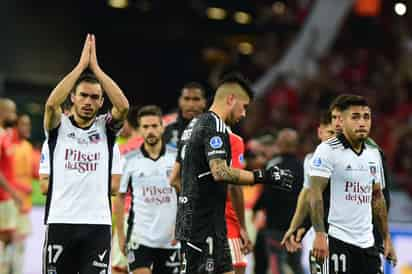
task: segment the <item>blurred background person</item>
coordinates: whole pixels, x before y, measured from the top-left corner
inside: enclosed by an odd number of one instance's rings
[[[31,229],[30,213],[32,208],[31,191],[32,193],[32,183],[34,178],[38,178],[37,161],[38,160],[33,149],[33,147],[29,140],[31,133],[31,119],[29,115],[25,114],[18,115],[16,126],[13,131],[13,141],[14,153],[13,162],[15,175],[15,179],[24,187],[24,190],[17,191],[23,202],[20,212],[17,219],[17,226],[14,243],[13,269],[12,274],[22,274],[23,269],[25,246],[26,238],[30,235]]]
[[[299,142],[299,138],[297,132],[292,129],[287,128],[279,131],[276,139],[276,143],[278,154],[268,162],[267,167],[276,165],[284,169],[289,169],[295,177],[292,192],[280,193],[273,189],[265,187],[260,197],[255,206],[255,210],[264,210],[266,214],[265,241],[269,265],[270,270],[272,274],[282,273],[288,273],[288,268],[290,268],[294,274],[300,274],[304,272],[300,261],[301,253],[289,253],[281,247],[281,241],[284,234],[287,230],[291,221],[296,207],[298,195],[303,186],[303,165],[302,161],[298,159],[297,151]]]

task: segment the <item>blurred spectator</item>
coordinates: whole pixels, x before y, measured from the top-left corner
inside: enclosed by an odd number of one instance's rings
[[[17,228],[15,237],[14,248],[15,252],[13,260],[13,274],[22,274],[22,271],[25,248],[25,242],[31,231],[31,227],[30,214],[32,207],[31,192],[33,179],[38,177],[38,169],[36,169],[37,164],[34,152],[33,147],[29,140],[31,133],[31,119],[27,114],[23,114],[18,117],[16,126],[13,132],[14,156],[13,161],[15,176],[16,180],[25,187],[24,191],[20,190],[19,194],[23,200],[23,204],[17,220]]]
[[[278,165],[281,168],[291,170],[295,180],[292,192],[283,192],[281,193],[270,187],[265,186],[262,194],[255,206],[253,210],[262,210],[266,211],[267,221],[265,232],[265,238],[266,246],[269,257],[271,273],[287,273],[288,266],[292,270],[294,274],[302,274],[303,270],[300,262],[301,252],[289,253],[282,247],[280,243],[284,234],[287,230],[292,219],[296,206],[299,193],[302,188],[303,180],[303,162],[297,158],[297,153],[299,141],[297,132],[292,129],[282,129],[278,134],[276,142],[278,150],[278,155],[268,162],[268,166]]]

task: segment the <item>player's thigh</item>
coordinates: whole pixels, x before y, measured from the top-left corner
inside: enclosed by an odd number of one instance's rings
[[[170,274],[179,273],[180,265],[180,250],[178,249],[157,249],[155,250],[154,259],[153,270],[153,274]]]
[[[133,249],[128,249],[127,252],[128,264],[129,270],[135,273],[135,271],[146,271],[143,269],[148,269],[149,271],[152,267],[154,262],[154,249],[143,245],[135,245],[134,244]]]
[[[363,253],[363,257],[362,261],[363,265],[363,273],[368,274],[382,274],[383,272],[382,266],[382,262],[378,249],[375,247],[370,247],[372,248],[365,249]]]
[[[332,237],[329,237],[329,256],[326,268],[330,274],[361,274],[361,269],[359,269],[359,261],[354,251],[353,247],[343,242]]]
[[[111,242],[111,225],[79,225],[79,229],[81,229],[81,245],[76,249],[80,257],[79,274],[92,274],[109,273],[110,264]]]
[[[131,272],[134,274],[150,274],[153,272],[149,269],[151,268],[145,267],[140,267]]]
[[[77,255],[75,251],[76,241],[75,239],[71,237],[74,233],[72,225],[60,224],[49,224],[46,229],[46,233],[45,238],[43,249],[43,273],[50,274],[60,273],[65,274],[77,273],[78,269],[78,259]]]

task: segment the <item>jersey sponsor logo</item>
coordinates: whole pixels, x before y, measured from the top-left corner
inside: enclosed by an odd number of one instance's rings
[[[97,170],[98,162],[99,161],[101,160],[101,156],[100,152],[92,153],[84,153],[79,150],[71,149],[66,149],[65,154],[65,168],[71,170],[77,170],[79,173],[92,172]]]
[[[223,142],[220,136],[215,136],[210,139],[210,146],[214,149],[218,149],[222,147],[223,146]]]
[[[369,184],[367,185],[359,183],[361,182],[356,182],[346,181],[345,184],[345,200],[354,202],[359,205],[367,204],[371,203],[372,186]]]
[[[318,157],[313,160],[313,165],[316,167],[320,167],[322,164],[322,162],[320,158]]]
[[[142,193],[145,203],[150,204],[154,204],[159,205],[169,203],[172,201],[173,189],[172,187],[166,187],[148,186],[144,186],[146,187],[142,187]]]

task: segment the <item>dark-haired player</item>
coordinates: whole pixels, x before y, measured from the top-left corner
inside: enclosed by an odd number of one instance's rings
[[[313,255],[321,262],[329,255],[327,273],[381,273],[379,253],[374,244],[372,217],[373,216],[383,239],[385,257],[391,260],[396,264],[396,254],[389,234],[386,205],[381,186],[383,174],[380,153],[377,148],[366,143],[371,127],[371,111],[365,99],[359,96],[349,95],[340,102],[341,110],[342,133],[318,146],[311,161],[310,168],[310,177],[311,217],[313,226],[315,230],[315,239],[313,245]],[[322,193],[329,183],[331,196],[328,218],[329,226],[327,243],[324,219],[324,207]]]
[[[288,171],[273,167],[267,170],[258,170],[251,172],[230,167],[231,153],[228,130],[226,124],[233,125],[246,116],[246,109],[253,96],[252,92],[247,81],[240,76],[233,74],[225,77],[219,85],[215,94],[213,103],[209,111],[192,120],[182,135],[178,155],[181,163],[181,191],[178,200],[177,239],[182,241],[183,255],[183,270],[187,273],[233,273],[232,261],[226,236],[225,209],[227,190],[227,183],[234,184],[244,184],[267,183],[280,188],[289,190],[292,186],[293,178]]]
[[[116,172],[112,171],[115,136],[121,128],[128,111],[129,103],[116,83],[102,71],[97,62],[95,39],[94,35],[87,35],[78,65],[57,85],[48,98],[45,107],[44,123],[49,147],[50,170],[49,185],[46,205],[45,220],[47,230],[43,253],[43,265],[44,273],[73,273],[90,274],[109,273],[109,262],[111,243],[111,215],[110,202],[112,173],[121,174],[120,169]],[[103,93],[105,93],[113,105],[112,111],[104,115],[96,116],[103,103]],[[61,105],[70,94],[73,105],[69,115],[62,114]],[[94,75],[81,75],[88,67]]]

